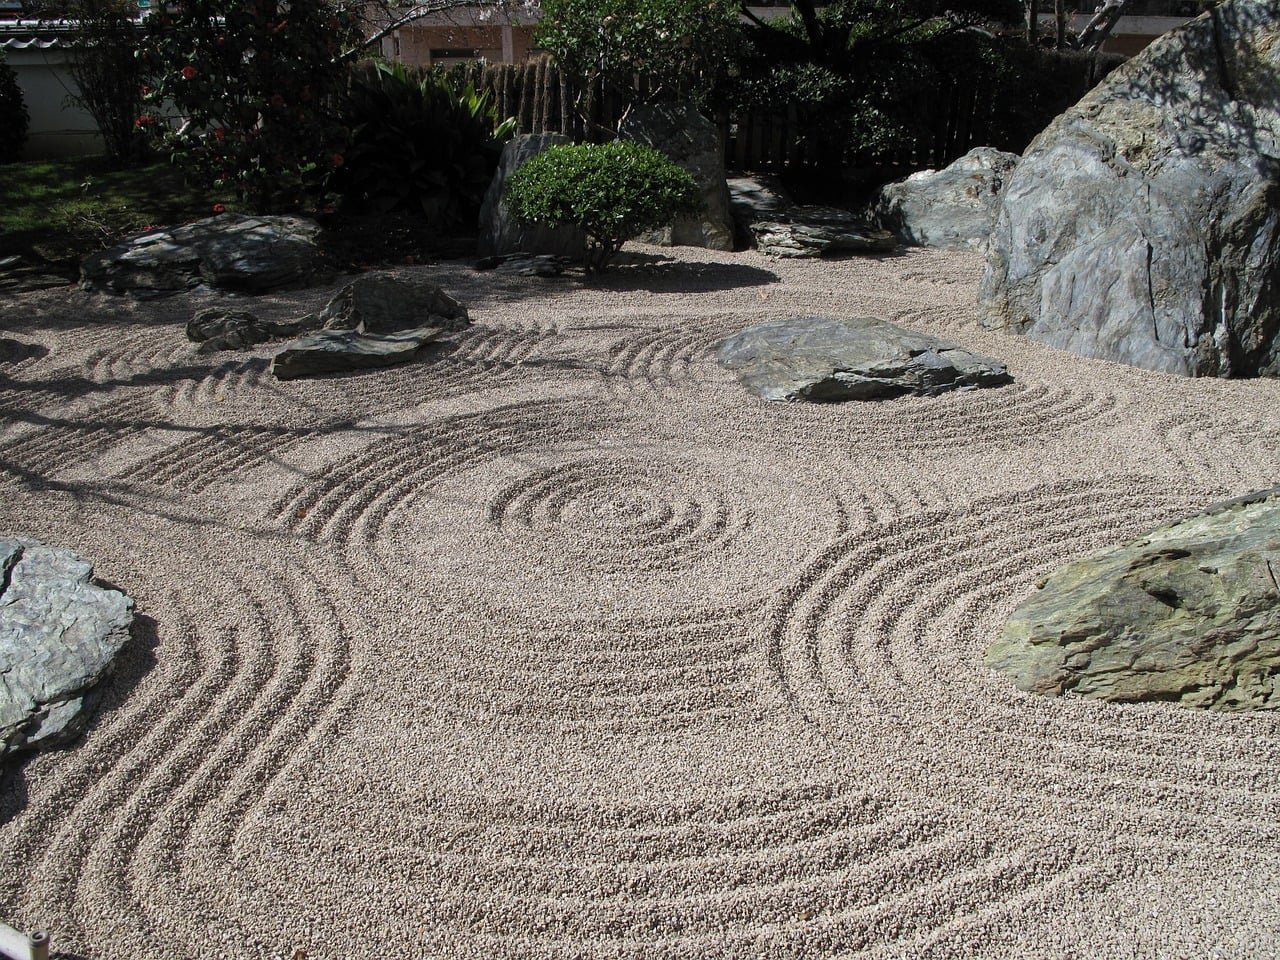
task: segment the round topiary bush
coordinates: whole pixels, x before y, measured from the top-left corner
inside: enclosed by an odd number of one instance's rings
[[[14,70],[8,64],[1,50],[0,53],[0,163],[8,163],[20,159],[29,129],[29,114]]]
[[[584,265],[589,273],[602,271],[627,239],[699,210],[700,194],[691,176],[655,149],[629,143],[615,142],[602,145],[569,145],[550,148],[527,162],[509,180],[506,202],[517,219],[552,226],[576,223],[587,235],[589,243]]]

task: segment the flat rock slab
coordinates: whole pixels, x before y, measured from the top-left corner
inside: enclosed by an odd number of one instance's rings
[[[721,364],[735,372],[750,391],[767,400],[823,402],[849,400],[876,400],[908,395],[931,396],[952,390],[998,386],[1011,381],[1005,364],[970,352],[957,345],[907,330],[875,318],[835,318],[811,316],[767,323],[747,329],[723,342],[718,354]]]
[[[777,217],[752,223],[750,228],[759,251],[767,255],[783,258],[799,258],[841,254],[865,254],[891,252],[899,243],[891,232],[873,226],[854,213],[837,208],[801,205],[791,207]]]
[[[81,731],[100,685],[128,638],[133,616],[133,601],[122,593],[92,583],[93,565],[69,551],[26,540],[4,539],[0,541],[0,711],[0,757],[22,750],[59,745],[71,739]]]
[[[223,214],[179,227],[139,234],[116,246],[86,258],[81,265],[81,278],[84,288],[145,297],[169,296],[203,283],[222,289],[254,293],[326,282],[333,276],[316,241],[321,228],[310,219],[288,216],[247,216],[239,214]]]
[[[390,274],[370,274],[359,278],[343,287],[319,313],[302,320],[303,329],[354,330],[367,334],[386,334],[432,327],[444,330],[459,330],[470,323],[466,309],[436,285],[422,279],[397,277]]]
[[[1016,610],[986,655],[988,665],[1010,676],[1021,690],[1055,696],[1070,692],[1107,701],[1167,701],[1224,712],[1280,710],[1280,488],[1210,507],[1200,514],[1163,526],[1139,539],[1062,567]]]
[[[217,307],[199,310],[187,324],[186,333],[189,340],[201,344],[200,351],[205,352],[229,349],[242,349],[273,340],[297,335],[304,331],[304,320],[288,321],[273,321],[263,320],[251,312]]]
[[[278,354],[273,360],[272,369],[278,379],[287,380],[327,373],[391,366],[413,360],[424,345],[439,337],[443,331],[438,328],[420,328],[379,335],[366,334],[356,330],[323,330],[300,337]]]

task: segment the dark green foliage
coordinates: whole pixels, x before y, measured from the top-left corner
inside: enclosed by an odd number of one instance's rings
[[[352,134],[342,167],[334,172],[329,187],[343,196],[346,207],[374,213],[409,212],[444,230],[475,223],[483,196],[495,171],[504,141],[511,135],[512,121],[498,123],[489,92],[478,94],[469,86],[458,92],[446,81],[425,71],[412,75],[402,64],[364,63],[356,67],[341,110]]]
[[[998,69],[992,54],[994,37],[980,26],[1017,20],[1022,6],[1015,0],[831,0],[820,7],[810,0],[796,1],[790,18],[753,24],[747,31],[748,47],[737,75],[722,87],[722,96],[731,106],[775,110],[779,104],[793,105],[806,135],[808,153],[822,165],[837,168],[849,152],[889,150],[912,141],[929,129],[928,110],[946,91],[959,70],[967,77]]]
[[[590,239],[585,264],[589,273],[602,271],[627,239],[698,210],[701,198],[692,177],[656,150],[635,144],[614,142],[601,145],[590,144],[552,147],[525,163],[508,182],[507,202],[514,214],[525,221],[550,225],[577,224]]]
[[[29,114],[13,68],[8,64],[0,50],[0,163],[14,162],[20,158],[26,140],[29,127]]]
[[[319,193],[331,171],[343,165],[346,133],[328,107],[347,81],[349,50],[358,48],[363,22],[359,8],[326,0],[175,0],[148,17],[142,55],[149,77],[145,101],[150,105],[134,121],[141,130],[159,135],[174,160],[212,188],[233,187],[255,212],[295,208]],[[188,122],[172,130],[165,117],[175,111]]]
[[[644,100],[681,96],[697,99],[728,69],[739,35],[740,0],[542,0],[543,17],[536,33],[537,42],[568,72],[586,82],[597,80],[631,91],[634,76],[643,76],[647,84],[635,93]]]

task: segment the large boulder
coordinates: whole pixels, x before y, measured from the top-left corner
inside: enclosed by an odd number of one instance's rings
[[[505,145],[496,171],[484,198],[480,212],[477,251],[483,258],[517,253],[561,256],[581,261],[586,253],[586,235],[580,228],[570,225],[555,227],[522,223],[514,218],[505,202],[506,186],[512,175],[529,160],[552,146],[572,144],[572,139],[559,134],[518,135]]]
[[[1005,180],[1019,162],[1019,156],[987,147],[977,147],[942,170],[924,170],[882,188],[872,207],[872,218],[881,226],[891,231],[904,244],[938,248],[986,250],[996,213],[997,199]]]
[[[317,240],[320,228],[314,221],[292,216],[249,216],[227,213],[175,228],[167,228],[137,235],[118,245],[86,258],[81,265],[81,281],[84,288],[145,297],[167,296],[204,283],[226,290],[256,293],[328,282],[333,276]]]
[[[1169,701],[1226,712],[1280,708],[1280,488],[1210,507],[1207,511],[1162,527],[1137,540],[1068,565],[1055,572],[1014,613],[986,655],[988,665],[1011,676],[1020,690],[1057,696],[1069,692],[1109,701]]]
[[[790,207],[775,216],[752,223],[750,227],[758,250],[767,255],[782,258],[813,258],[827,255],[884,253],[893,251],[899,245],[891,232],[877,228],[852,212],[834,207],[803,205]]]
[[[967,351],[957,345],[907,330],[874,318],[800,317],[757,325],[731,337],[722,344],[717,355],[722,365],[736,372],[743,385],[763,399],[774,401],[806,401],[877,400],[907,395],[930,396],[957,389],[997,386],[1011,381],[1005,364]]]
[[[1228,0],[1120,66],[1033,141],[1003,190],[981,291],[983,322],[1080,354],[1177,374],[1231,376],[1280,374],[1280,17],[1279,0]]]
[[[685,245],[720,250],[732,250],[734,231],[730,212],[724,160],[724,148],[718,127],[690,104],[663,103],[634,107],[619,125],[619,138],[651,147],[663,153],[693,177],[704,203],[700,214],[680,219],[668,226],[636,238],[642,241],[664,245]]]
[[[272,369],[278,379],[286,380],[326,373],[381,367],[412,361],[424,346],[445,332],[464,329],[470,322],[466,308],[435,285],[420,279],[407,279],[388,274],[372,274],[360,278],[345,286],[317,313],[298,321],[303,330],[314,330],[291,343],[273,358]]]
[[[30,540],[0,539],[0,676],[0,757],[25,749],[61,745],[82,730],[104,679],[130,635],[133,603],[125,594],[92,583],[93,565],[68,550],[45,546]]]

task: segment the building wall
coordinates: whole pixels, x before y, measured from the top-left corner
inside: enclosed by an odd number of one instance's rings
[[[7,46],[5,52],[9,64],[13,67],[30,115],[29,135],[24,151],[24,159],[37,159],[102,153],[104,146],[93,118],[83,109],[66,103],[69,94],[77,89],[67,69],[67,53],[56,47],[45,49],[32,45],[24,49]]]
[[[383,54],[389,58],[409,65],[422,66],[479,58],[494,62],[522,62],[535,50],[532,26],[470,26],[418,24],[400,29],[383,41]]]

